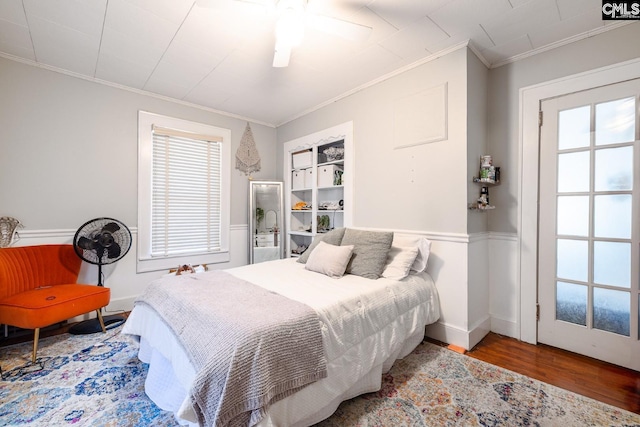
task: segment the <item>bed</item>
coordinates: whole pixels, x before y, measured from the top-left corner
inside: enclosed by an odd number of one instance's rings
[[[422,237],[386,233],[383,246],[379,246],[379,233],[357,231],[341,230],[337,246],[333,232],[313,241],[304,260],[290,259],[277,260],[214,272],[199,273],[190,277],[180,276],[166,277],[155,282],[178,288],[194,278],[206,289],[218,287],[221,277],[230,277],[237,282],[259,287],[261,291],[282,297],[311,309],[315,315],[322,347],[324,372],[319,377],[265,406],[248,424],[260,426],[310,426],[330,416],[342,401],[380,388],[382,374],[390,369],[394,361],[407,355],[424,339],[425,325],[435,322],[440,315],[437,291],[433,280],[425,270],[430,243]],[[191,391],[201,375],[193,361],[193,357],[176,331],[186,326],[192,317],[186,312],[184,322],[168,322],[157,307],[137,301],[122,331],[140,338],[139,360],[149,364],[145,387],[146,394],[161,408],[174,413],[177,421],[184,425],[237,425],[233,422],[206,422]],[[350,251],[345,268],[338,266],[335,274],[335,263],[326,263],[326,251]],[[384,255],[376,281],[363,275],[362,262],[368,269]],[[369,249],[377,246],[375,257]],[[162,302],[170,299],[165,296],[157,299]],[[208,337],[207,331],[202,331],[202,337]]]

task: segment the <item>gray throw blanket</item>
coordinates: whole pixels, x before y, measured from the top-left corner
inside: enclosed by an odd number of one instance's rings
[[[326,376],[326,365],[319,320],[315,311],[306,305],[292,300],[221,271],[170,277],[153,281],[135,303],[148,305],[160,315],[186,350],[196,370],[196,377],[190,392],[190,397],[202,426],[252,426],[260,421],[269,405]]]

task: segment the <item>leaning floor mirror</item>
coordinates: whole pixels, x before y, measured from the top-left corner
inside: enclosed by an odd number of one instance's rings
[[[249,260],[250,264],[283,258],[284,253],[282,240],[283,224],[283,182],[269,181],[249,181],[249,228],[248,232],[249,238]]]

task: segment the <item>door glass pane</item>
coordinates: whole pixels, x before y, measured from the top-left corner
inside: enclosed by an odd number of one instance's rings
[[[557,239],[557,278],[587,282],[588,278],[588,242],[581,240]]]
[[[603,145],[635,141],[635,98],[629,98],[602,103],[596,105],[595,138],[596,145]]]
[[[605,191],[628,190],[632,190],[633,174],[633,146],[626,146],[628,147],[613,148],[597,150],[595,156],[595,191]]]
[[[587,106],[561,111],[558,118],[558,146],[559,150],[584,147],[590,146],[590,105]]]
[[[631,215],[632,199],[630,194],[624,194],[622,195],[605,195],[595,196],[594,201],[594,234],[596,237],[617,238],[631,238]]]
[[[594,288],[594,297],[593,328],[616,333],[622,335],[629,336],[630,332],[630,295],[628,292],[606,289]]]
[[[594,283],[630,288],[631,266],[631,244],[622,242],[610,242],[596,241],[594,245]]]
[[[558,154],[558,192],[585,192],[589,191],[590,179],[590,151],[582,151],[582,152],[562,154]]]
[[[589,196],[559,196],[557,204],[557,235],[563,235],[588,236],[589,230]]]
[[[557,282],[556,307],[556,319],[569,322],[580,325],[586,326],[587,312],[587,286],[563,282]]]

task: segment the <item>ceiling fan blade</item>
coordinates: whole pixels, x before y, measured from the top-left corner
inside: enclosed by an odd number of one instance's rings
[[[351,41],[358,42],[365,42],[372,33],[372,28],[367,26],[348,21],[316,14],[307,13],[306,18],[306,23],[311,27],[320,31],[338,36]]]
[[[292,47],[283,43],[276,43],[273,63],[273,67],[279,68],[286,67],[290,64],[289,63],[291,52]]]

